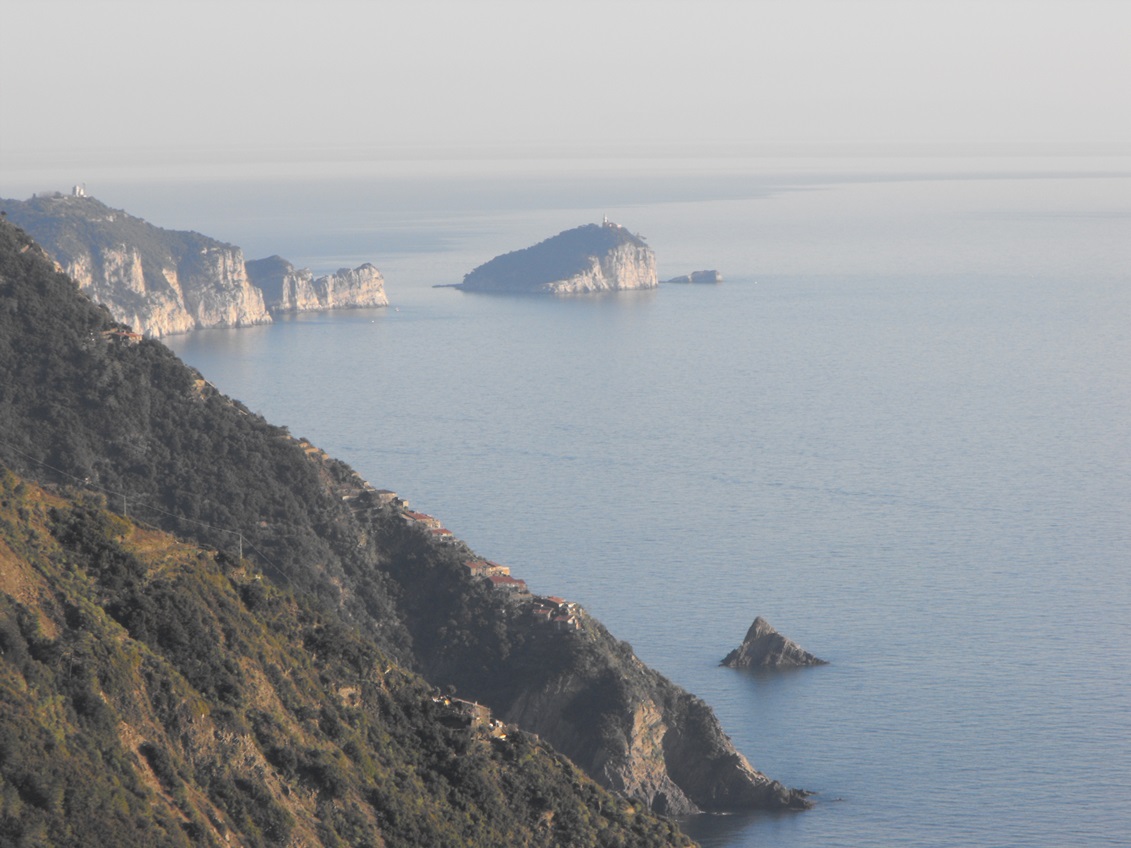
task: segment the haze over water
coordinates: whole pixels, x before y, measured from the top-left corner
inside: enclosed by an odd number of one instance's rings
[[[520,176],[498,164],[450,165],[405,176],[369,169],[280,183],[245,180],[190,186],[121,185],[94,195],[163,226],[192,228],[241,245],[250,259],[277,253],[320,272],[372,260],[385,274],[393,308],[303,316],[265,327],[171,337],[169,345],[224,391],[350,463],[375,486],[392,488],[539,591],[578,600],[649,663],[710,703],[741,751],[775,779],[816,791],[816,809],[799,815],[705,817],[686,826],[704,846],[1126,845],[1131,828],[1131,543],[1131,180],[1127,160],[966,161],[528,163]],[[664,278],[706,267],[722,271],[724,284],[564,300],[475,296],[443,288],[483,261],[604,215],[649,238]],[[758,614],[831,665],[774,676],[752,676],[717,667]]]

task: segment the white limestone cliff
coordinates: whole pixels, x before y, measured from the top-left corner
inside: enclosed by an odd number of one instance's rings
[[[606,220],[602,225],[591,224],[564,231],[531,247],[498,256],[469,272],[457,287],[467,291],[502,292],[506,293],[567,295],[656,288],[658,283],[654,253],[644,240],[621,226]]]
[[[263,293],[249,283],[242,252],[239,248],[219,245],[206,245],[180,263],[177,275],[185,306],[197,327],[239,327],[272,322],[264,302]]]
[[[315,279],[314,287],[323,308],[343,308],[382,307],[388,305],[388,300],[384,287],[384,280],[379,270],[369,262],[354,269],[341,268],[336,273]]]
[[[281,257],[274,256],[266,259],[247,262],[248,274],[253,283],[262,289],[268,309],[273,312],[299,312],[341,308],[385,307],[389,304],[380,270],[368,262],[354,269],[340,269],[335,273],[315,278],[310,269],[298,269]]]
[[[11,220],[29,232],[92,299],[108,308],[115,319],[152,338],[203,328],[226,328],[272,323],[272,312],[294,312],[343,308],[388,306],[383,277],[376,267],[369,263],[316,278],[308,269],[299,270],[279,256],[247,263],[240,248],[196,233],[161,229],[85,195],[65,196],[57,193],[20,201],[3,201]]]
[[[592,293],[608,291],[656,288],[658,284],[655,257],[650,247],[624,243],[599,256],[588,257],[589,267],[564,279],[543,283],[541,288],[548,293],[558,295]]]

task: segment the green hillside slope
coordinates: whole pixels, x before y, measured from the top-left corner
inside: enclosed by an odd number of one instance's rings
[[[250,845],[449,846],[550,845],[688,845],[671,824],[603,790],[532,736],[500,723],[471,705],[441,696],[418,676],[397,666],[365,636],[299,593],[277,589],[249,563],[179,542],[164,533],[137,526],[103,509],[100,497],[51,495],[0,469],[0,844],[68,846]]]
[[[358,631],[392,661],[492,708],[499,717],[537,733],[603,784],[663,811],[800,808],[808,804],[803,795],[756,772],[732,746],[707,706],[648,668],[581,610],[572,629],[558,630],[538,618],[533,597],[503,593],[464,565],[477,555],[462,545],[438,541],[349,469],[219,393],[157,341],[133,339],[83,296],[18,229],[0,222],[0,463],[32,480],[82,489],[106,497],[109,507],[239,561],[244,556],[274,585],[301,594],[315,609]]]

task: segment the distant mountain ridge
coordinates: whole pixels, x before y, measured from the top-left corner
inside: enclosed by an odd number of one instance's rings
[[[564,231],[533,246],[501,255],[477,267],[466,275],[457,288],[469,291],[509,293],[537,293],[557,295],[592,293],[632,289],[649,289],[658,286],[655,255],[645,241],[622,226],[605,220],[602,224],[588,224]]]
[[[108,206],[77,189],[73,195],[45,194],[23,201],[0,199],[0,205],[11,221],[33,236],[92,299],[108,308],[114,318],[146,336],[157,337],[205,328],[239,327],[271,323],[272,314],[346,307],[379,307],[389,305],[382,276],[371,263],[315,279],[309,270],[297,269],[280,257],[248,263],[239,247],[193,232],[166,230]]]

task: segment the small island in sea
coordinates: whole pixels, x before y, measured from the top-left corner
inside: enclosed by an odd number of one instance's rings
[[[370,263],[317,277],[308,269],[299,269],[278,255],[248,262],[240,247],[191,231],[166,230],[88,196],[84,187],[76,185],[69,196],[55,191],[23,201],[0,198],[5,217],[31,235],[92,300],[107,307],[115,319],[141,335],[156,338],[198,329],[269,324],[280,314],[344,308],[381,307],[389,305],[381,272]]]
[[[666,284],[717,284],[723,281],[722,274],[716,270],[701,270],[688,273],[690,274],[680,275],[662,282]]]
[[[657,288],[658,283],[654,253],[642,238],[606,218],[601,224],[588,224],[564,231],[535,245],[499,256],[477,267],[465,276],[462,283],[452,287],[467,291],[524,294],[534,293],[560,295]]]
[[[792,668],[827,664],[827,661],[820,659],[802,648],[796,643],[779,633],[761,616],[755,618],[744,639],[742,645],[732,651],[722,660],[721,664],[735,669],[761,669],[766,670]]]

